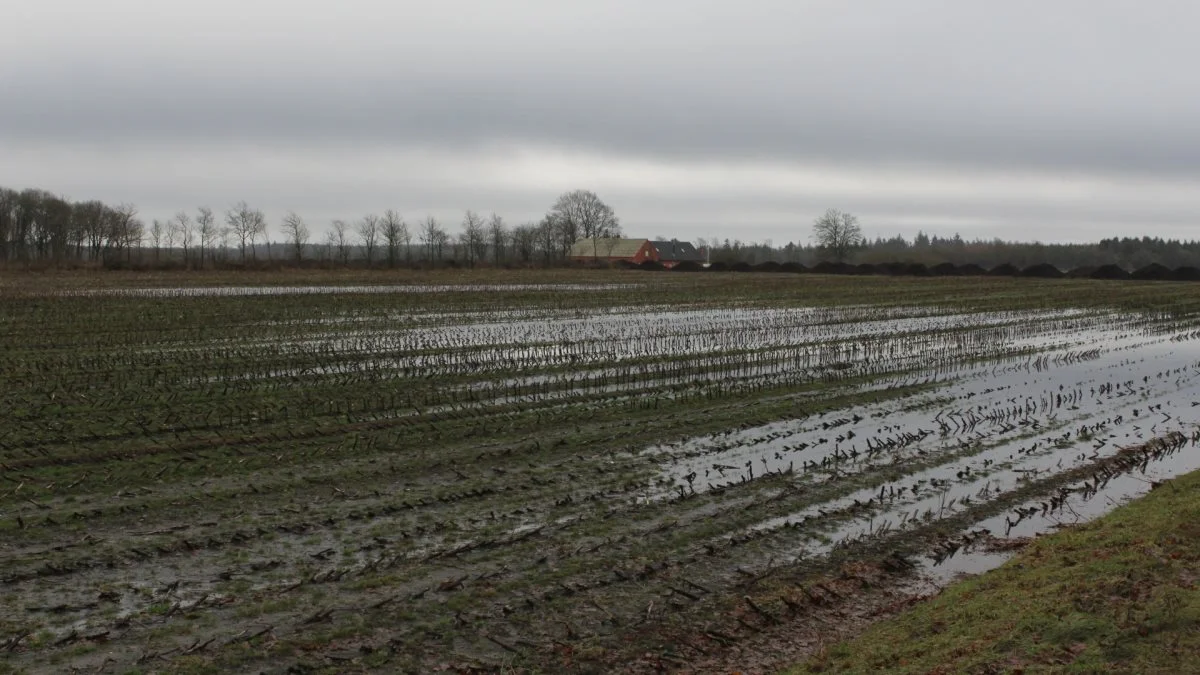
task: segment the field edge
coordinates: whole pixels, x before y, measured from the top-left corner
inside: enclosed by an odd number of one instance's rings
[[[873,625],[855,638],[821,650],[807,660],[785,671],[789,675],[809,673],[885,672],[900,673],[1103,672],[1171,673],[1200,672],[1200,510],[1200,470],[1157,485],[1151,492],[1095,520],[1037,539],[1000,568],[948,586],[935,597]]]

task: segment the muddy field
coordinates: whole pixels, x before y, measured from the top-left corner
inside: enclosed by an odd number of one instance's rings
[[[219,672],[656,671],[773,663],[764,639],[786,627],[797,642],[816,644],[906,601],[900,589],[994,566],[1023,538],[1096,515],[1171,475],[1200,468],[1200,289],[1163,283],[972,279],[842,279],[748,275],[664,276],[627,272],[583,279],[489,277],[474,283],[255,286],[173,283],[152,288],[56,280],[52,291],[27,281],[0,289],[0,672]]]

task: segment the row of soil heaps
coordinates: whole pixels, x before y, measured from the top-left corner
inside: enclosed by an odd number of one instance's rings
[[[796,262],[780,263],[771,261],[753,265],[743,262],[729,264],[716,262],[707,267],[695,262],[686,261],[670,269],[675,272],[752,272],[911,276],[975,276],[1053,278],[1077,278],[1111,280],[1188,281],[1200,281],[1200,269],[1189,266],[1172,269],[1155,262],[1131,272],[1115,264],[1081,267],[1065,272],[1047,262],[1022,268],[1006,263],[987,269],[975,264],[955,265],[949,262],[930,266],[920,263],[906,263],[900,262],[876,264],[865,263],[856,265],[843,262],[821,262],[811,267]],[[656,271],[668,269],[656,262],[650,261],[640,264],[626,264],[626,268]]]

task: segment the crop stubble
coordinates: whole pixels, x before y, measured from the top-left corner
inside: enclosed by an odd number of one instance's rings
[[[185,284],[163,290],[88,289],[60,279],[52,291],[24,282],[0,290],[0,412],[0,645],[7,667],[50,672],[70,665],[106,671],[292,667],[332,670],[531,669],[686,668],[796,615],[830,606],[848,592],[809,581],[822,573],[882,586],[899,584],[915,564],[967,572],[989,563],[979,543],[1033,533],[1196,464],[1193,400],[1200,401],[1199,294],[1186,285],[1016,280],[895,280],[616,273],[564,284],[566,277],[490,275],[475,284],[239,292]]]

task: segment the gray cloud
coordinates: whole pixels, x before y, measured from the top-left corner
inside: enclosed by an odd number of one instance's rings
[[[1200,7],[1188,2],[781,2],[450,2],[427,8],[380,2],[152,2],[128,0],[102,4],[56,0],[18,9],[14,39],[0,43],[0,153],[0,183],[43,187],[122,195],[141,204],[258,199],[287,208],[362,211],[403,199],[413,209],[497,208],[521,217],[536,215],[561,187],[558,153],[579,153],[570,173],[586,187],[605,184],[626,203],[626,224],[693,223],[706,230],[743,221],[745,237],[774,237],[833,202],[912,233],[923,215],[947,230],[979,229],[978,235],[1076,239],[1109,226],[1179,236],[1192,214],[1177,195],[1200,186],[1200,97],[1188,68],[1200,55],[1191,35]],[[635,184],[716,165],[763,174],[772,191],[706,184],[657,192]],[[433,185],[419,168],[383,180],[371,165],[389,154],[438,165],[451,177]],[[856,191],[766,177],[798,168],[862,176]],[[494,168],[497,145],[539,155],[519,186]],[[909,195],[896,194],[879,168],[932,180]],[[1080,183],[1125,185],[1103,200],[1070,187]],[[161,178],[162,164],[195,167],[179,173],[180,188]],[[1009,174],[1019,177],[1000,199],[988,189]],[[242,168],[257,152],[263,159],[253,176]]]

